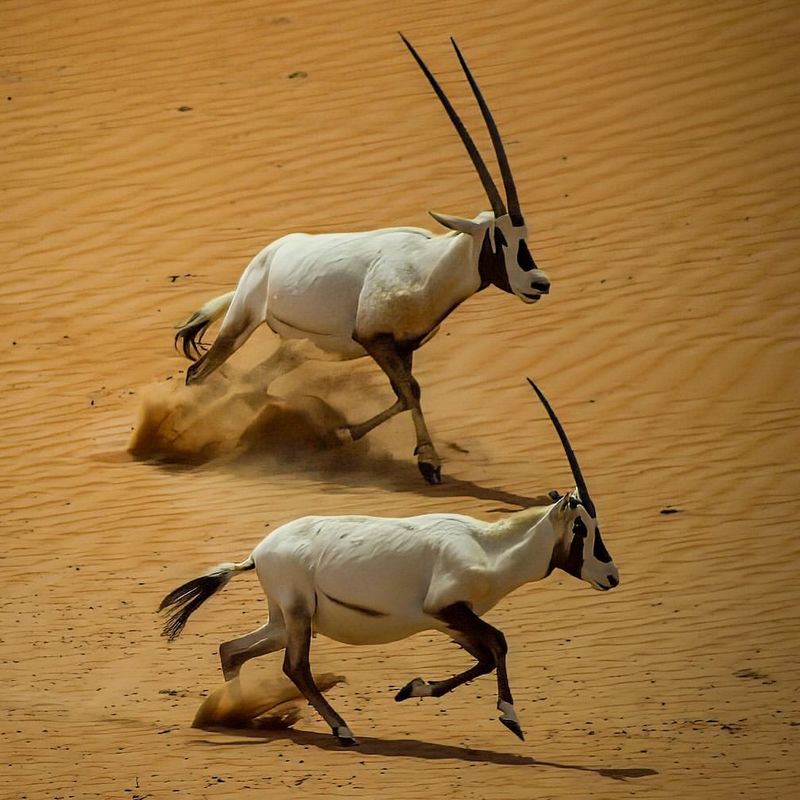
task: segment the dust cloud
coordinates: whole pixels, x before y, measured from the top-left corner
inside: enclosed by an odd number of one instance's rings
[[[204,383],[187,387],[174,380],[149,385],[140,390],[138,418],[126,449],[136,458],[170,464],[200,465],[216,461],[245,467],[253,465],[308,470],[310,465],[322,472],[372,470],[379,464],[384,470],[397,462],[378,446],[374,434],[354,443],[345,427],[349,421],[334,404],[348,409],[348,415],[360,422],[382,409],[393,399],[389,387],[363,369],[306,361],[300,374],[284,379],[288,359],[291,371],[299,366],[293,352],[290,359],[271,357],[273,369],[238,370],[227,364]],[[280,395],[270,392],[276,377],[280,377]]]
[[[271,395],[256,395],[236,381],[225,387],[188,387],[167,383],[151,385],[142,390],[138,420],[128,444],[128,451],[138,458],[177,463],[200,464],[225,456],[267,455],[288,456],[298,451],[324,451],[338,446],[345,441],[346,431],[341,430],[345,423],[344,416],[324,400],[313,395],[293,394],[286,397]]]
[[[212,691],[199,708],[191,726],[197,728],[239,728],[252,727],[264,729],[277,729],[290,727],[298,721],[308,704],[297,688],[281,673],[266,676],[244,671],[241,675]],[[342,676],[326,672],[314,676],[319,689],[324,692],[347,680]]]

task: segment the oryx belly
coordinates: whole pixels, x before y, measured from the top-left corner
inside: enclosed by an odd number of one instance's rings
[[[337,598],[333,599],[324,594],[318,594],[316,612],[313,618],[313,627],[315,632],[334,640],[353,645],[364,645],[388,643],[401,640],[421,631],[437,626],[437,621],[415,609],[408,614],[386,613],[376,612],[368,608],[349,604]]]

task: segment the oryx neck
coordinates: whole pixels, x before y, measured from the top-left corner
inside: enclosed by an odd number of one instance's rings
[[[474,240],[468,234],[454,233],[441,236],[430,240],[431,246],[439,249],[429,271],[426,289],[430,290],[446,301],[451,310],[479,290],[481,280],[475,255]]]
[[[536,506],[513,514],[487,526],[482,535],[482,544],[497,573],[499,581],[510,590],[531,581],[537,580],[547,574],[556,535],[549,515],[554,506]]]

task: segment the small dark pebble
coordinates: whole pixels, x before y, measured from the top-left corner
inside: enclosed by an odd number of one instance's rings
[[[193,107],[192,107],[184,105],[177,108],[178,112],[188,112],[193,110]]]
[[[680,513],[684,510],[682,509],[670,507],[662,508],[659,513],[663,515],[668,515],[673,514]]]

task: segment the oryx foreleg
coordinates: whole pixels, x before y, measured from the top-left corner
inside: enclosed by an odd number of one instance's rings
[[[310,667],[311,617],[308,611],[301,606],[286,611],[285,618],[287,635],[286,652],[283,665],[284,672],[329,725],[333,733],[342,745],[351,746],[358,744],[344,720],[327,701],[316,684]]]
[[[413,347],[400,344],[387,334],[367,340],[357,340],[387,375],[398,400],[389,408],[362,424],[349,426],[349,430],[353,439],[358,439],[376,427],[402,411],[410,410],[415,428],[417,443],[414,452],[417,456],[419,469],[424,478],[430,483],[441,483],[441,461],[433,445],[422,413],[420,401],[421,391],[418,383],[412,375],[412,363]]]
[[[394,699],[401,701],[410,697],[440,696],[477,677],[497,669],[498,699],[497,708],[501,712],[500,721],[521,739],[524,739],[515,711],[507,675],[506,662],[507,644],[503,633],[487,623],[474,613],[466,603],[460,602],[447,607],[435,615],[450,629],[452,638],[477,659],[478,663],[469,669],[448,679],[430,682],[417,678],[411,681],[399,691]]]

